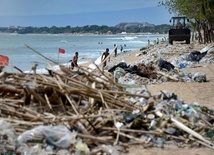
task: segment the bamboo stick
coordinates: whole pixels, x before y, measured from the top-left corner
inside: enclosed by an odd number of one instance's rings
[[[161,132],[151,131],[137,130],[129,129],[125,129],[121,128],[120,131],[123,132],[140,133],[138,134],[149,134],[160,135],[164,134]],[[117,131],[117,128],[111,127],[101,127],[100,129],[104,130]]]
[[[8,108],[3,108],[3,106],[0,106],[0,109],[3,110],[8,113],[21,117],[25,119],[32,120],[41,120],[41,118],[35,116],[28,113],[26,113],[24,114],[15,110],[12,110]]]
[[[192,135],[197,138],[206,143],[211,147],[214,148],[214,144],[207,140],[203,137],[197,133],[186,126],[177,120],[175,118],[171,117],[171,121],[179,128]],[[163,117],[163,115],[160,111],[156,111],[156,115],[160,116],[158,117]]]
[[[47,94],[44,94],[45,98],[50,109],[52,110],[52,107],[48,98]]]
[[[58,62],[54,61],[51,59],[45,56],[36,50],[30,47],[29,45],[25,44],[25,48],[26,47],[39,55],[47,60],[50,60],[48,61],[55,63],[53,64],[58,64]]]
[[[140,139],[130,135],[117,131],[114,131],[114,133],[118,133],[118,134],[128,138],[131,139],[132,139],[138,142],[139,143],[149,143],[147,142],[146,142],[142,139]]]
[[[0,86],[0,92],[11,93],[23,94],[23,90],[22,89],[18,89],[14,88],[4,85]]]
[[[69,97],[67,93],[65,93],[65,95],[72,107],[76,114],[79,115],[79,114],[76,108]],[[54,76],[56,82],[61,90],[63,90],[62,86],[60,84],[57,80],[57,79],[61,79],[60,78],[57,74],[55,78]],[[61,82],[62,82],[62,81],[61,80]]]
[[[20,120],[16,120],[11,118],[3,118],[4,120],[12,123],[17,123],[19,125],[24,125],[32,127],[33,126],[44,125],[44,122],[32,122]]]
[[[98,142],[106,144],[111,144],[111,140],[113,140],[113,137],[109,136],[101,137],[97,137],[90,135],[86,135],[79,133],[76,135],[79,136],[81,138],[90,139],[91,141]]]
[[[174,81],[180,81],[178,79],[165,73],[160,71],[156,71],[157,73],[167,77],[168,78]]]

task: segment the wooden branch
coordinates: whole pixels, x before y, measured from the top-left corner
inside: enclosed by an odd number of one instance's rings
[[[121,128],[120,131],[123,132],[128,132],[142,134],[152,134],[157,135],[161,135],[164,133],[152,131],[137,130],[129,129],[125,129]],[[102,127],[99,129],[104,130],[117,131],[117,128],[109,127]]]
[[[163,72],[159,71],[157,71],[157,73],[167,77],[168,78],[174,81],[180,81],[178,79]]]
[[[23,94],[24,93],[23,89],[17,89],[13,87],[13,88],[5,85],[1,85],[3,86],[0,86],[0,92],[11,93],[15,94],[15,93],[19,94]]]

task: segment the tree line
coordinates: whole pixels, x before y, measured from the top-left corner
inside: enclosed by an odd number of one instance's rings
[[[170,25],[164,24],[160,25],[158,25],[154,27],[130,27],[125,29],[119,28],[112,26],[108,26],[104,25],[100,26],[96,25],[88,25],[80,27],[73,27],[69,26],[63,27],[58,27],[54,26],[50,27],[36,27],[28,26],[30,27],[4,28],[0,28],[0,32],[8,33],[12,33],[25,34],[31,33],[36,34],[53,34],[70,33],[74,33],[72,34],[79,33],[84,33],[103,34],[116,34],[124,32],[129,33],[157,33],[164,34],[168,33],[169,29],[170,29]]]
[[[198,36],[199,43],[209,43],[214,42],[214,0],[166,0],[164,1],[160,1],[159,4],[160,5],[164,6],[169,9],[168,10],[169,12],[174,13],[179,16],[185,16],[190,19],[191,19],[190,24],[190,25],[194,32],[197,32]]]

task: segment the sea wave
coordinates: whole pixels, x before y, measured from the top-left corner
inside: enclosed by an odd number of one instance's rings
[[[133,37],[125,36],[127,37],[124,36],[122,40],[133,40],[139,38],[137,37]]]
[[[120,37],[116,37],[112,38],[114,37],[110,38],[106,38],[108,39],[117,40],[125,40],[125,41],[137,39],[139,37],[133,36],[134,37],[128,36],[122,36]]]
[[[69,43],[65,40],[61,40],[60,43]]]

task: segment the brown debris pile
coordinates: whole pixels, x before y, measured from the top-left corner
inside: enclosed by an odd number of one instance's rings
[[[151,79],[149,78],[156,79],[157,79],[157,73],[155,71],[156,68],[154,66],[150,65],[151,66],[147,66],[143,63],[138,63],[137,65],[138,71],[137,75],[148,78]]]
[[[145,90],[139,92],[135,91],[132,93],[125,91],[125,88],[114,82],[113,78],[105,75],[101,72],[89,72],[82,67],[80,72],[72,72],[67,68],[60,66],[62,74],[55,72],[50,72],[52,75],[19,73],[1,73],[0,100],[0,104],[1,118],[10,123],[15,128],[16,134],[20,135],[25,131],[29,130],[41,125],[51,126],[60,125],[65,125],[70,131],[77,130],[77,137],[81,138],[84,143],[90,148],[91,154],[99,152],[106,152],[102,149],[98,149],[100,145],[120,146],[124,149],[133,144],[142,144],[146,147],[155,146],[164,142],[159,142],[160,137],[166,139],[163,141],[173,140],[181,142],[185,144],[195,144],[195,142],[213,148],[213,143],[194,131],[196,129],[201,133],[207,131],[208,127],[212,127],[214,115],[210,113],[208,115],[208,110],[203,113],[199,111],[198,120],[204,120],[197,124],[192,124],[188,118],[188,115],[185,115],[178,121],[176,112],[172,111],[173,104],[162,103],[163,108],[157,105],[166,100],[175,99],[175,96],[167,96],[163,91],[161,94],[153,96]],[[167,132],[172,127],[174,132]],[[147,71],[142,64],[141,69]],[[189,133],[193,135],[191,138],[188,138]],[[6,147],[12,149],[16,148]],[[178,105],[182,105],[180,102]]]

